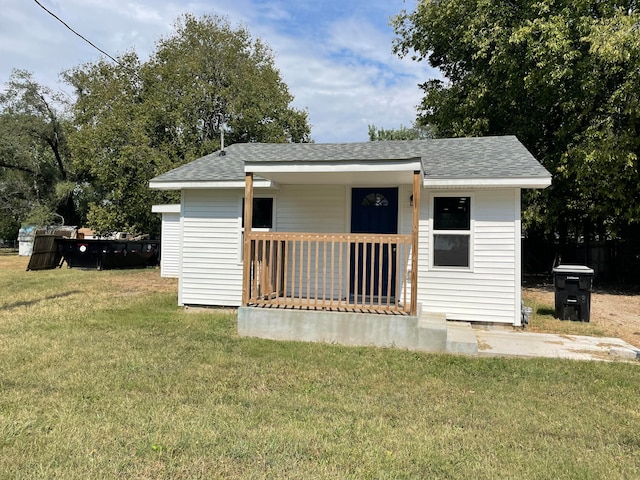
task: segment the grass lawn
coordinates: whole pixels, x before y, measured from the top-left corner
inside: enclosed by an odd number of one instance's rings
[[[640,369],[636,364],[539,359],[472,358],[373,348],[359,348],[238,338],[234,313],[188,313],[177,307],[176,280],[159,278],[159,270],[89,271],[63,269],[41,272],[25,272],[26,259],[0,254],[0,479],[79,478],[438,478],[591,479],[640,478]]]

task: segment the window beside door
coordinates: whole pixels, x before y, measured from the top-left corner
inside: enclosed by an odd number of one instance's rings
[[[252,230],[267,232],[272,230],[274,225],[274,197],[253,197],[252,224]],[[240,230],[238,250],[238,263],[242,264],[244,256],[244,213],[245,203],[243,197],[242,202],[240,222]]]
[[[260,198],[253,197],[252,224],[252,229],[269,229],[273,228],[273,207],[274,199],[270,197]],[[242,226],[244,229],[244,200],[243,198],[241,217]]]

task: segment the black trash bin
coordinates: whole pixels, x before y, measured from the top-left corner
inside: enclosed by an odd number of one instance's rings
[[[576,320],[590,322],[590,310],[592,283],[594,274],[594,270],[586,266],[580,265],[560,265],[553,269],[555,293],[555,313],[556,317],[562,320]]]

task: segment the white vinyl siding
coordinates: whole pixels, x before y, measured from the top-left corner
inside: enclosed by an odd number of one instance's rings
[[[500,190],[480,190],[473,192],[461,192],[460,196],[471,194],[472,210],[472,271],[457,271],[450,269],[429,268],[431,251],[429,247],[429,227],[433,195],[424,195],[421,204],[419,274],[418,302],[422,303],[423,311],[446,314],[448,320],[494,322],[514,324],[517,319],[516,312],[519,307],[519,255],[516,243],[519,238],[520,206],[514,199],[519,198],[519,190],[504,189]]]
[[[180,213],[162,213],[161,258],[160,265],[162,277],[171,277],[175,278],[179,276],[180,254]]]
[[[242,190],[183,190],[183,229],[180,302],[183,305],[240,306],[242,294],[242,265],[238,263],[240,243],[239,239]]]
[[[472,270],[430,269],[430,217],[432,213],[432,193],[425,189],[421,193],[419,236],[419,260],[418,299],[424,312],[444,313],[449,320],[492,322],[518,324],[520,301],[519,270],[520,206],[518,189],[448,191],[447,194],[470,195],[472,204]],[[183,233],[180,293],[180,305],[197,305],[240,306],[242,291],[242,265],[239,261],[241,245],[240,238],[241,232],[240,215],[243,192],[240,188],[214,190],[183,190]],[[345,233],[350,232],[350,187],[337,185],[281,185],[279,190],[256,190],[255,196],[274,196],[274,232]],[[399,233],[411,234],[411,186],[402,184],[399,188]],[[407,270],[406,286],[410,278],[410,269]],[[312,251],[312,261],[315,266],[315,251]],[[333,297],[346,293],[335,291]]]
[[[284,232],[340,233],[350,232],[346,220],[346,187],[338,185],[283,185],[277,193],[278,204],[277,221],[277,231]]]
[[[345,233],[351,231],[347,222],[347,187],[339,185],[283,185],[278,193],[277,232],[333,233]],[[310,258],[305,244],[300,252],[300,244],[298,244],[295,257],[296,274],[291,277],[292,259],[290,253],[288,265],[289,280],[293,278],[296,295],[306,296],[306,280],[300,285],[299,270],[301,254],[306,266],[308,257],[315,269],[316,258],[315,245],[311,247]],[[345,295],[347,291],[337,291],[337,287],[340,283],[338,277],[338,251],[336,247],[333,263],[334,287],[335,291],[331,292],[331,284],[329,279],[323,290],[320,286],[320,295],[326,292],[327,297],[337,298]],[[327,262],[326,271],[330,279],[331,273],[330,254],[330,246],[325,254],[321,245],[318,250],[318,271],[322,272],[324,268],[325,256]],[[343,275],[348,275],[346,263],[346,252],[343,252]],[[316,276],[311,274],[310,283],[313,292],[316,288]],[[292,282],[287,285],[287,294],[291,294]],[[319,272],[318,283],[323,276]]]
[[[180,290],[180,305],[240,306],[241,302],[242,287],[241,240],[241,214],[243,190],[185,190],[183,194],[184,215],[183,222],[182,271]],[[277,191],[254,190],[254,197],[274,197],[274,231],[289,232],[337,233],[348,232],[345,215],[346,187],[317,185],[293,186],[284,185]]]

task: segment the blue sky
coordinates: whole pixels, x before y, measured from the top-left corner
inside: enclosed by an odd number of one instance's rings
[[[114,56],[132,48],[145,60],[158,39],[171,33],[173,24],[180,14],[189,12],[195,15],[214,14],[228,17],[234,26],[241,24],[247,27],[253,36],[261,38],[273,48],[277,66],[295,99],[294,107],[308,109],[313,139],[318,143],[366,141],[368,124],[391,129],[413,123],[421,94],[418,84],[439,75],[426,64],[398,58],[392,53],[393,32],[388,19],[403,9],[413,10],[417,0],[207,0],[182,2],[173,0],[41,0],[41,3],[102,49]],[[36,80],[54,88],[64,88],[57,76],[62,70],[97,60],[101,54],[74,35],[31,0],[0,0],[0,84],[8,80],[12,67],[32,71]]]

